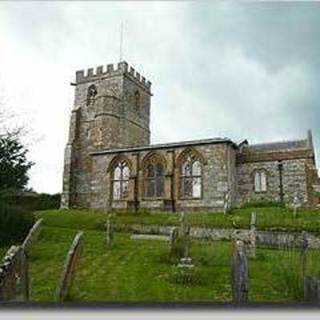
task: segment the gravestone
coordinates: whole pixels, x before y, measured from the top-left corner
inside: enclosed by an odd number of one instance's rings
[[[255,258],[256,256],[256,240],[257,236],[256,231],[256,213],[252,211],[251,216],[250,225],[250,229],[248,237],[248,256],[251,258]]]
[[[224,199],[224,213],[225,215],[229,212],[230,208],[230,192],[228,192],[230,191],[226,192]]]
[[[298,208],[302,205],[301,204],[298,196],[296,194],[294,197],[292,207],[293,205],[293,214],[294,218],[296,217]]]
[[[177,240],[179,235],[179,231],[177,227],[173,227],[170,232],[170,238],[169,236],[170,246],[170,255],[172,255],[175,251],[176,253]]]
[[[36,222],[30,230],[22,245],[22,248],[27,256],[32,246],[36,241],[38,237],[41,230],[43,218],[36,221]]]
[[[248,302],[249,279],[248,274],[248,265],[247,258],[245,252],[244,241],[238,240],[233,243],[233,249],[231,267],[232,294],[233,298],[233,303],[238,304],[243,304]]]
[[[12,246],[8,251],[5,256],[0,266],[0,301],[28,301],[29,297],[28,265],[26,256],[24,251],[21,246]]]
[[[302,238],[301,255],[301,269],[302,277],[304,278],[306,271],[306,266],[307,252],[309,244],[308,241],[307,234],[304,230],[302,233]]]
[[[170,237],[163,235],[145,234],[132,234],[130,238],[133,240],[153,240],[166,241],[170,241]]]
[[[305,276],[303,279],[304,299],[306,301],[318,304],[320,303],[320,279],[316,278],[318,277],[309,276]]]
[[[113,240],[113,231],[114,233],[113,223],[111,217],[110,215],[106,223],[106,245],[109,250],[112,246]]]
[[[59,302],[63,302],[68,294],[75,272],[77,265],[79,262],[80,257],[83,245],[83,232],[79,232],[75,237],[71,246],[68,253],[61,276],[60,284],[58,288],[57,294],[57,298]]]
[[[182,241],[183,249],[183,257],[188,257],[189,255],[191,243],[190,234],[191,227],[190,226],[187,222],[186,220],[186,216],[184,212],[181,213],[180,222],[180,229],[179,236],[181,243]]]

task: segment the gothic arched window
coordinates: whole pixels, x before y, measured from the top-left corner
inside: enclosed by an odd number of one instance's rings
[[[145,196],[149,198],[156,198],[163,197],[164,193],[164,169],[162,164],[160,163],[150,163],[146,166],[144,174],[145,180]]]
[[[265,170],[258,170],[254,172],[254,188],[255,192],[266,192],[267,190],[267,175]]]
[[[180,185],[180,193],[182,198],[200,198],[202,194],[202,166],[200,161],[196,158],[188,155],[183,161],[181,165],[180,180],[181,178]]]
[[[129,184],[130,170],[126,162],[127,161],[121,161],[114,167],[112,179],[112,191],[113,199],[116,200],[120,200],[124,199],[128,197],[129,188]]]
[[[91,104],[92,103],[94,99],[97,94],[97,89],[95,85],[93,84],[89,86],[87,93],[87,105]]]

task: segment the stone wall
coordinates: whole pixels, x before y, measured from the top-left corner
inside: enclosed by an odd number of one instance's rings
[[[249,147],[242,152],[237,153],[237,182],[238,186],[237,199],[237,203],[240,204],[253,200],[281,201],[280,175],[282,178],[282,183],[283,201],[291,204],[296,194],[303,205],[312,205],[314,201],[313,198],[313,189],[312,184],[315,179],[314,173],[316,170],[314,158],[314,153],[313,149],[308,147],[306,140],[302,140],[299,145],[294,148],[288,149],[283,148],[278,150],[257,150],[253,147]],[[255,192],[254,187],[254,175],[255,171],[265,169],[267,177],[267,192]],[[279,169],[280,164],[283,170]]]
[[[303,236],[302,232],[288,232],[266,231],[256,231],[256,240],[257,244],[275,248],[288,248],[292,247],[301,248],[303,243]],[[248,242],[250,238],[250,230],[246,229],[217,229],[209,228],[191,227],[190,232],[190,236],[195,239],[209,240],[214,241],[228,241],[237,239]],[[173,227],[171,226],[149,225],[141,225],[138,224],[134,225],[116,225],[116,231],[127,232],[131,232],[139,234],[157,234],[169,236]],[[311,249],[320,249],[320,238],[308,232],[305,236],[308,242],[308,247]]]
[[[224,202],[223,201],[225,193],[230,189],[235,194],[235,152],[232,144],[224,142],[199,145],[195,143],[192,147],[183,145],[174,147],[170,146],[158,148],[155,145],[145,149],[141,148],[137,150],[133,148],[126,151],[119,151],[96,154],[93,155],[92,170],[93,174],[92,183],[92,188],[91,207],[96,208],[110,210],[110,209],[127,210],[134,202],[138,202],[138,207],[154,210],[199,211],[209,211],[222,210]],[[180,175],[181,169],[180,160],[186,152],[192,152],[198,154],[202,162],[202,193],[200,198],[194,199],[186,199],[181,197],[180,190]],[[148,160],[148,158],[155,155],[162,159],[165,168],[164,189],[164,195],[160,198],[146,198],[145,193],[144,165]],[[118,200],[116,201],[112,199],[112,168],[109,167],[117,159],[127,159],[130,165],[131,171],[131,175],[129,184],[129,197],[125,200]]]
[[[238,184],[238,202],[241,203],[252,200],[257,200],[280,201],[280,175],[277,161],[265,161],[261,162],[245,163],[237,166]],[[290,203],[297,192],[301,200],[304,204],[308,201],[307,192],[307,188],[305,170],[305,159],[298,159],[296,160],[291,160],[283,161],[283,170],[282,174],[284,201]],[[258,169],[265,169],[267,173],[267,191],[257,193],[254,189],[254,172]]]

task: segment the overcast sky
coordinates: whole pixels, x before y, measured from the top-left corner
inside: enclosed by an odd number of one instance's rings
[[[153,94],[151,114],[152,143],[216,137],[228,137],[236,141],[247,138],[252,143],[305,138],[308,128],[312,129],[318,160],[320,156],[320,103],[320,2],[245,3],[225,2],[139,2],[0,2],[0,97],[9,110],[16,112],[16,121],[27,126],[30,132],[26,137],[30,151],[29,157],[36,163],[32,170],[29,186],[40,192],[60,192],[62,187],[63,153],[67,139],[70,111],[72,107],[74,88],[69,83],[73,81],[76,70],[119,62],[120,22],[124,20],[124,33],[123,54],[124,59],[151,82]]]

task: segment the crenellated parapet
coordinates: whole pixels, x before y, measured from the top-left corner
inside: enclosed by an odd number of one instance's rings
[[[93,81],[115,76],[123,75],[127,76],[134,81],[142,86],[147,90],[150,91],[151,87],[151,82],[146,80],[146,78],[136,71],[133,67],[129,67],[127,62],[124,61],[117,64],[118,65],[110,64],[103,66],[99,66],[96,68],[90,68],[86,70],[82,70],[76,71],[76,84],[84,83],[86,82]]]

